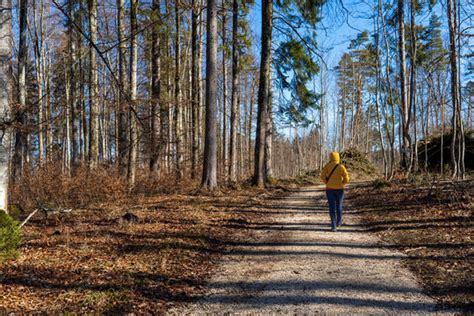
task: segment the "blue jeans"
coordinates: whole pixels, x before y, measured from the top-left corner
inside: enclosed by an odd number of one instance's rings
[[[342,189],[327,189],[326,192],[327,197],[329,205],[329,212],[331,220],[331,224],[332,228],[336,228],[336,226],[338,226],[342,224],[343,203],[344,195],[344,190]]]

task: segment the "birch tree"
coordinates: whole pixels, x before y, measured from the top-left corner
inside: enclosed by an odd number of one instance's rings
[[[8,212],[8,191],[9,169],[10,143],[11,126],[10,117],[11,76],[10,72],[12,55],[12,39],[11,12],[12,8],[11,4],[11,0],[0,0],[0,34],[3,34],[0,37],[0,209]]]

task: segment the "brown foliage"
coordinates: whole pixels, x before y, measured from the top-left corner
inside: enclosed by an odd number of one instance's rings
[[[101,166],[92,170],[86,166],[80,166],[76,168],[72,178],[63,173],[61,166],[59,162],[53,162],[45,165],[37,170],[26,170],[21,178],[14,181],[10,188],[11,202],[19,205],[25,209],[31,209],[39,207],[60,208],[82,208],[91,205],[112,200],[117,201],[123,200],[127,195],[127,183],[125,179],[119,177],[116,168]]]
[[[179,180],[172,174],[161,174],[153,173],[143,170],[138,170],[134,188],[129,188],[126,178],[119,175],[117,168],[113,165],[102,165],[92,169],[85,165],[77,166],[71,177],[64,173],[60,162],[51,162],[36,170],[26,170],[22,176],[10,185],[10,200],[12,204],[18,205],[23,209],[29,210],[40,207],[56,209],[67,208],[83,208],[95,206],[101,203],[114,202],[125,203],[130,206],[140,197],[158,194],[165,194],[188,193],[197,188],[196,182],[186,179]]]

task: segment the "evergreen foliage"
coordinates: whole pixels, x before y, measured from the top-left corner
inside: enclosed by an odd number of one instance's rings
[[[20,228],[19,230],[18,222],[13,219],[6,213],[2,210],[0,210],[0,262],[5,260],[17,258],[18,254],[17,248],[18,249],[21,239]]]
[[[313,122],[308,118],[307,114],[310,109],[317,109],[320,96],[307,86],[320,71],[320,69],[316,61],[318,57],[315,53],[317,50],[314,28],[319,19],[319,10],[325,1],[317,0],[278,0],[275,5],[281,10],[278,16],[276,29],[280,31],[284,37],[275,51],[274,62],[274,66],[277,77],[276,79],[277,85],[284,97],[282,102],[280,102],[277,112],[285,123],[292,125],[306,126]],[[306,30],[308,26],[310,31]]]

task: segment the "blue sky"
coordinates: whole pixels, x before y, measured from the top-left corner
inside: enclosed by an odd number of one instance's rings
[[[357,34],[365,30],[373,33],[373,21],[371,16],[374,14],[373,8],[378,0],[328,0],[321,12],[321,20],[317,27],[317,41],[321,52],[324,56],[328,71],[326,78],[326,84],[327,94],[326,99],[329,110],[326,114],[325,120],[329,126],[334,126],[335,120],[336,91],[334,86],[336,79],[332,71],[347,48],[351,39],[355,38]],[[256,41],[259,41],[261,25],[261,0],[257,0],[249,15],[249,19],[252,30],[256,37]],[[443,33],[443,38],[447,40],[447,32],[446,17],[444,5],[445,0],[437,4],[433,9],[436,14],[441,17]],[[417,23],[427,25],[431,14],[426,10],[417,16]],[[462,10],[461,15],[467,16],[474,8],[474,4],[467,2],[461,0],[462,6]],[[464,21],[464,27],[472,27],[472,21],[460,19]],[[465,65],[468,59],[464,59],[461,71],[465,72]],[[319,86],[320,78],[316,78],[316,88],[319,92]],[[328,141],[331,135],[332,130],[328,128]],[[259,43],[254,43],[255,48],[258,53]],[[383,0],[384,4],[394,3],[389,1]],[[468,54],[470,48],[466,48],[464,54]],[[463,78],[463,82],[469,78]],[[316,117],[319,113],[313,113]],[[290,132],[285,133],[289,136]],[[472,39],[470,43],[472,45]]]

